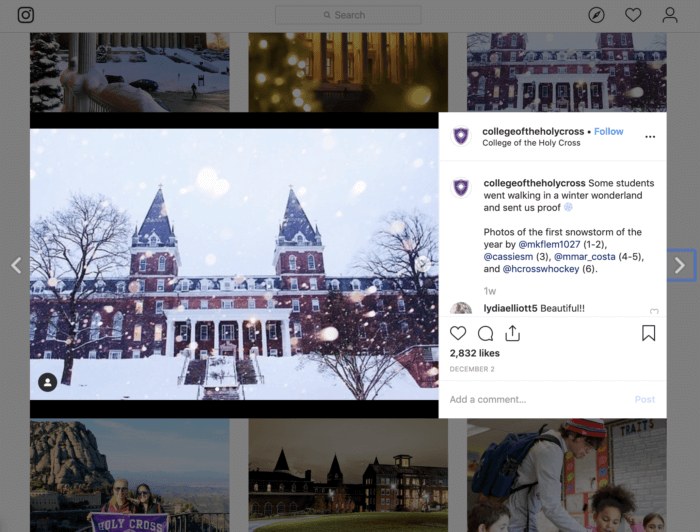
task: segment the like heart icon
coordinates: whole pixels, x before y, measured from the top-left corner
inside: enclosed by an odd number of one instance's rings
[[[466,332],[466,327],[462,326],[454,326],[450,328],[450,334],[457,340],[459,340],[464,337],[467,331]]]
[[[640,8],[627,8],[625,12],[626,17],[633,22],[634,22],[638,19],[639,19],[642,13]]]
[[[652,308],[650,311],[651,314],[657,314],[659,313],[659,309]]]

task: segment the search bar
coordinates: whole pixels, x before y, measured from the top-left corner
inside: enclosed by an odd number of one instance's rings
[[[276,6],[275,11],[276,24],[285,25],[357,24],[364,25],[372,24],[383,25],[421,25],[421,6],[417,5],[411,6],[355,6],[351,5],[317,6],[299,6]]]

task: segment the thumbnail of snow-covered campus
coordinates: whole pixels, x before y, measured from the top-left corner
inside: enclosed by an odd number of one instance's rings
[[[468,111],[540,112],[667,112],[667,56],[666,33],[609,32],[605,33],[523,33],[508,32],[504,33],[468,33]]]
[[[30,358],[32,399],[176,399],[207,400],[332,399],[437,400],[439,362],[437,341],[438,261],[437,130],[122,130],[32,130],[30,170],[31,204]],[[48,393],[44,388],[46,373],[53,374],[58,386]]]
[[[32,33],[30,48],[30,107],[33,112],[229,112],[229,33]]]

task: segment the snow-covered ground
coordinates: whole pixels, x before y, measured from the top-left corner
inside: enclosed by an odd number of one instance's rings
[[[264,384],[248,385],[243,386],[246,400],[281,400],[285,399],[296,400],[354,400],[353,396],[340,379],[327,373],[319,373],[317,363],[308,361],[300,368],[301,356],[276,358],[258,357],[259,368],[264,378]],[[386,386],[382,390],[378,398],[384,400],[438,400],[438,388],[420,388],[408,371],[403,370]]]
[[[107,75],[122,76],[127,84],[140,79],[149,79],[157,82],[159,87],[157,92],[190,92],[192,84],[198,85],[198,75],[204,75],[205,86],[197,86],[197,92],[229,91],[229,76],[218,73],[205,72],[197,68],[193,64],[179,63],[173,61],[164,55],[151,55],[146,52],[146,62],[129,62],[130,53],[120,54],[122,61],[117,63],[111,61],[96,64],[97,69]],[[177,54],[194,63],[203,60],[194,54],[185,50],[165,48],[166,54],[171,55]],[[229,66],[229,61],[212,61],[211,63],[224,73]]]
[[[148,357],[143,359],[99,360],[78,359],[74,362],[72,386],[59,385],[53,392],[45,392],[40,389],[38,379],[44,373],[53,373],[60,382],[63,366],[63,360],[30,360],[31,383],[29,399],[36,400],[146,400],[196,399],[198,387],[193,385],[176,385],[182,371],[185,358]],[[306,399],[313,400],[353,400],[352,395],[337,377],[317,371],[316,363],[308,362],[300,367],[301,357],[290,357],[274,358],[259,357],[258,362],[266,384],[244,385],[246,400]],[[379,399],[388,400],[438,400],[438,388],[420,388],[405,369],[382,390]]]
[[[196,399],[198,386],[177,386],[177,379],[181,374],[185,358],[148,357],[141,359],[99,360],[79,359],[74,361],[72,383],[70,387],[60,384],[63,367],[63,360],[30,360],[31,385],[30,390],[30,399],[69,400],[75,399],[86,400],[118,400],[127,399],[134,400],[157,399],[165,400],[176,399]],[[60,383],[52,393],[40,390],[38,380],[41,375],[48,372],[55,375]]]

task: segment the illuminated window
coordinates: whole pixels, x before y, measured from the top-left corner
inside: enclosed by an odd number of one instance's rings
[[[162,341],[162,325],[155,325],[154,334],[154,340],[157,341]],[[156,354],[155,352],[154,350],[154,354]]]
[[[134,338],[133,336],[134,341],[141,341],[142,330],[142,326],[137,324],[134,328]]]
[[[143,314],[143,301],[135,301],[135,314]]]

